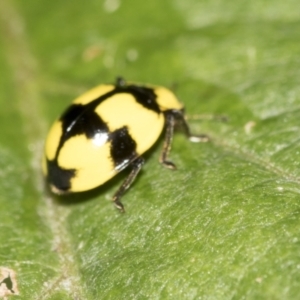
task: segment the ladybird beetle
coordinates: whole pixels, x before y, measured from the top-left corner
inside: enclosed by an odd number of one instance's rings
[[[124,193],[130,186],[141,169],[144,162],[142,155],[157,141],[165,128],[165,135],[163,147],[159,162],[169,169],[176,169],[175,164],[168,160],[175,125],[180,124],[190,141],[194,142],[207,141],[208,137],[204,135],[192,135],[185,119],[183,106],[172,92],[164,87],[152,86],[145,86],[128,83],[123,78],[117,78],[115,85],[99,85],[75,99],[71,105],[53,125],[45,142],[45,152],[43,162],[43,171],[49,182],[52,192],[59,194],[87,191],[103,184],[130,165],[131,171],[113,197],[113,201],[118,209],[125,211],[120,199]]]

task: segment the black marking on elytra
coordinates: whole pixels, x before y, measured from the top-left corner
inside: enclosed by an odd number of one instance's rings
[[[115,166],[118,170],[119,167],[121,169],[128,165],[133,159],[137,157],[136,148],[136,143],[132,137],[130,135],[126,126],[116,130],[110,134],[111,147],[110,152],[112,158]]]
[[[93,138],[96,134],[103,133],[108,133],[108,126],[95,111],[91,109],[87,109],[87,105],[73,104],[67,110],[61,117],[60,119],[62,123],[63,131],[63,135],[61,143],[64,142],[68,139],[76,135],[85,134],[87,138]]]
[[[128,85],[128,86],[118,88],[116,89],[123,90],[126,94],[126,92],[134,96],[135,100],[140,104],[146,108],[155,112],[159,114],[161,112],[159,107],[157,103],[157,97],[152,88],[149,88],[141,86],[132,85]]]
[[[0,283],[0,285],[4,283],[9,291],[12,293],[16,293],[15,292],[13,289],[13,283],[10,276],[10,272],[8,275],[8,277],[4,278]]]
[[[51,184],[57,189],[62,192],[68,192],[68,191],[71,187],[71,180],[76,174],[76,170],[74,169],[64,169],[58,166],[57,161],[56,159],[52,161],[47,160],[47,168],[48,172],[47,176],[50,183]]]
[[[107,134],[109,131],[107,125],[95,111],[94,109],[89,109],[88,105],[74,104],[67,109],[59,119],[62,123],[62,135],[59,142],[57,149],[56,148],[55,160],[57,160],[60,151],[67,140],[77,135],[84,134],[88,138],[93,138],[97,134]]]
[[[121,77],[117,77],[116,82],[116,88],[115,90],[123,93],[127,93],[131,94],[135,98],[137,102],[143,106],[148,109],[156,112],[159,113],[161,112],[159,107],[157,103],[157,96],[154,92],[154,88],[148,88],[144,86],[140,86],[132,84],[131,85],[127,85],[125,79]]]

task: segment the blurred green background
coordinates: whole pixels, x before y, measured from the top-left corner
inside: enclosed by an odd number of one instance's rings
[[[8,267],[16,272],[19,294],[11,299],[85,299],[300,299],[300,263],[300,209],[299,122],[300,116],[299,53],[300,11],[296,0],[279,1],[169,0],[155,0],[144,2],[135,0],[73,1],[1,0],[0,5],[0,210],[0,267]],[[100,83],[111,83],[120,75],[131,81],[150,83],[171,87],[185,105],[193,132],[209,133],[213,141],[205,144],[192,144],[180,133],[175,135],[171,156],[179,169],[175,172],[164,169],[157,163],[163,140],[145,155],[147,162],[135,183],[122,199],[127,211],[123,216],[110,204],[110,199],[126,175],[125,171],[108,183],[93,191],[61,198],[51,195],[44,182],[40,167],[44,139],[51,124],[75,96]],[[226,114],[230,120],[226,123],[198,119],[198,114]]]

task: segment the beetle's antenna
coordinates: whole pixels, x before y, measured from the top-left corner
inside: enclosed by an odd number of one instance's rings
[[[229,119],[226,115],[222,115],[204,114],[198,114],[194,115],[187,115],[185,116],[186,120],[200,120],[211,121],[228,122],[229,120]]]

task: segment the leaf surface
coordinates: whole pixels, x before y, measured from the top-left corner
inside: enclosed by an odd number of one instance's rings
[[[16,273],[19,293],[18,299],[282,299],[296,299],[300,297],[299,186],[300,180],[299,155],[300,151],[299,134],[300,104],[299,89],[299,14],[297,0],[278,1],[237,1],[155,0],[142,3],[136,0],[121,2],[117,0],[68,2],[1,0],[0,5],[0,127],[0,267],[10,268]],[[174,90],[185,106],[193,132],[206,133],[212,138],[209,143],[190,144],[180,132],[174,138],[171,157],[179,169],[174,172],[164,169],[157,163],[162,144],[162,138],[145,156],[147,162],[132,187],[122,199],[127,211],[124,215],[114,209],[109,200],[127,174],[127,170],[97,190],[62,198],[54,196],[47,189],[40,168],[44,139],[51,124],[74,97],[97,84],[111,82],[120,74],[128,80],[166,86]],[[225,115],[230,119],[227,123],[198,119],[199,114]]]

